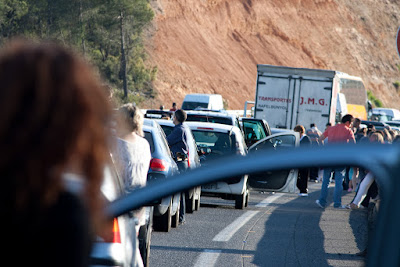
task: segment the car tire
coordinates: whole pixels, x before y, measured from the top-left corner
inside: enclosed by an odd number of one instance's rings
[[[172,219],[171,224],[172,228],[177,228],[179,224],[180,209],[180,205],[179,204],[176,212],[175,215],[172,216]]]
[[[139,237],[141,237],[144,239],[139,244],[140,255],[141,255],[144,267],[148,267],[149,265],[150,253],[151,233],[152,229],[150,225],[150,227],[146,226],[148,225],[144,225],[140,227],[139,233]]]
[[[153,223],[154,229],[155,231],[168,232],[170,231],[172,222],[171,210],[172,208],[172,199],[166,213],[160,216],[155,216],[154,219]]]
[[[245,207],[248,207],[250,193],[248,189],[247,188],[246,192]]]
[[[194,193],[193,194],[191,198],[186,198],[186,213],[193,213],[196,208],[196,205]],[[187,195],[186,193],[185,195]]]
[[[200,196],[199,194],[198,199],[195,200],[195,209],[197,212],[200,208]]]
[[[235,198],[235,209],[244,209],[246,205],[246,201],[247,191],[246,189],[244,193],[240,195],[236,195]]]

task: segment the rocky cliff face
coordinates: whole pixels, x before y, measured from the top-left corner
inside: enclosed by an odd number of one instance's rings
[[[152,0],[152,5],[156,13],[156,18],[147,40],[147,50],[150,56],[150,63],[158,66],[159,71],[155,85],[158,95],[157,100],[145,102],[145,108],[157,107],[161,104],[169,107],[173,101],[177,102],[179,107],[186,93],[220,93],[227,102],[229,109],[242,109],[245,100],[255,100],[256,64],[269,64],[296,67],[330,69],[345,72],[351,75],[362,77],[367,88],[388,107],[400,108],[400,94],[392,84],[400,79],[400,59],[396,52],[395,39],[397,29],[400,25],[400,1],[394,0],[224,0]]]

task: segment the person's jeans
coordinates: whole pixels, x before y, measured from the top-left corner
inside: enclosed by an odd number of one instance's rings
[[[185,222],[186,205],[185,200],[185,192],[181,192],[180,205],[180,211],[179,218],[179,222]],[[188,167],[188,161],[186,160],[182,161],[176,161],[177,165],[181,174],[187,171]]]
[[[340,207],[341,205],[341,198],[343,189],[343,185],[342,185],[345,174],[346,169],[343,167],[341,168],[324,168],[323,181],[322,180],[321,192],[320,196],[319,201],[322,206],[326,206],[327,203],[328,187],[330,180],[331,176],[331,172],[334,171],[335,184],[334,195],[333,194],[334,207]]]

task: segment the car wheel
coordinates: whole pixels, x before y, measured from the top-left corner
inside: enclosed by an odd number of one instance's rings
[[[199,194],[198,199],[195,200],[195,209],[197,212],[200,208],[200,196]]]
[[[244,209],[245,207],[247,191],[246,189],[244,193],[240,195],[236,195],[235,198],[235,209]]]
[[[176,212],[174,216],[172,216],[172,220],[171,225],[173,228],[176,228],[179,224],[180,207],[180,206],[179,204]]]
[[[194,192],[191,198],[186,198],[186,213],[193,213],[196,207],[195,199],[194,194]],[[187,195],[186,193],[185,195]]]
[[[155,216],[154,219],[153,223],[154,229],[155,231],[168,232],[170,231],[171,227],[172,216],[171,215],[172,203],[172,199],[166,213],[160,216]]]
[[[141,240],[141,242],[139,244],[140,255],[141,255],[144,267],[148,267],[149,265],[150,252],[151,234],[151,227],[146,226],[148,225],[144,225],[140,227],[139,233],[139,237]]]
[[[248,189],[247,188],[246,192],[245,207],[248,207],[249,199],[249,197],[250,193]]]

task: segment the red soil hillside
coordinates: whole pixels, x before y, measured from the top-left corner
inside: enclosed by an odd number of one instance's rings
[[[400,108],[399,94],[393,84],[400,79],[400,61],[395,48],[396,31],[400,23],[400,1],[393,0],[206,0],[152,0],[152,5],[156,14],[154,25],[149,32],[146,48],[150,56],[149,63],[158,66],[159,71],[155,85],[158,95],[154,101],[146,101],[144,108],[157,107],[161,104],[169,107],[174,100],[180,106],[186,93],[220,93],[227,102],[229,109],[242,109],[245,100],[254,100],[255,92],[256,64],[268,64],[298,67],[331,69],[362,77],[368,89],[388,107]]]

